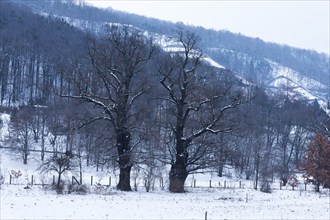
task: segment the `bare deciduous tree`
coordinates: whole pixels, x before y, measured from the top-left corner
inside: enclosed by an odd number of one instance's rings
[[[56,191],[61,192],[63,188],[61,187],[62,175],[63,174],[74,169],[76,165],[74,159],[74,155],[69,151],[63,152],[65,153],[59,152],[55,153],[44,161],[39,168],[42,173],[55,172],[56,172],[58,176],[57,175]]]
[[[155,48],[149,40],[140,32],[128,26],[121,27],[115,26],[110,26],[101,40],[95,39],[88,39],[88,54],[93,70],[90,72],[85,72],[80,69],[77,71],[77,75],[72,77],[74,83],[78,94],[64,96],[79,99],[92,104],[100,110],[98,115],[85,123],[90,123],[99,120],[105,120],[110,123],[115,133],[116,138],[116,147],[118,155],[118,162],[120,171],[117,189],[124,191],[131,191],[130,180],[130,174],[133,163],[131,159],[132,150],[131,141],[133,128],[137,125],[137,108],[135,108],[135,102],[145,93],[148,88],[146,77],[142,77],[145,71],[144,67],[151,58]]]
[[[229,128],[221,125],[225,112],[236,107],[240,101],[238,97],[231,99],[229,95],[230,91],[230,87],[225,88],[221,86],[221,83],[212,85],[212,80],[218,82],[215,75],[208,73],[202,73],[198,71],[202,64],[203,55],[198,46],[199,39],[194,33],[186,32],[179,28],[178,33],[178,39],[179,51],[174,54],[170,54],[166,57],[163,57],[158,66],[158,71],[161,77],[160,83],[165,90],[167,95],[161,98],[168,104],[167,114],[169,114],[168,127],[173,133],[173,146],[170,151],[172,154],[171,169],[169,175],[169,190],[172,192],[184,192],[184,183],[189,173],[197,170],[203,167],[199,162],[206,152],[205,144],[201,142],[198,143],[198,139],[207,134],[214,134],[225,131]]]
[[[30,153],[30,151],[34,142],[33,130],[32,125],[34,114],[34,108],[31,106],[21,106],[14,114],[11,120],[10,133],[10,139],[13,143],[14,149],[19,151],[18,152],[22,155],[23,163],[27,164],[28,160],[28,156]]]

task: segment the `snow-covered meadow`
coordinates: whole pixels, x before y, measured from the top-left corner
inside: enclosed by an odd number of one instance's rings
[[[46,178],[38,174],[35,163],[31,160],[29,165],[24,165],[18,160],[13,160],[8,150],[0,149],[1,157],[1,169],[5,179],[0,191],[0,219],[99,219],[205,219],[206,214],[208,219],[330,219],[330,192],[323,188],[321,194],[313,191],[311,185],[307,186],[306,192],[303,183],[293,191],[290,187],[284,187],[280,191],[278,183],[273,183],[273,193],[264,193],[253,189],[253,182],[240,179],[235,176],[230,177],[230,170],[228,170],[227,177],[219,177],[210,174],[189,176],[186,182],[186,193],[180,194],[170,193],[166,188],[162,190],[158,181],[153,191],[146,192],[141,179],[138,185],[138,191],[124,192],[115,190],[116,177],[107,171],[101,172],[86,169],[84,175],[84,187],[88,192],[84,195],[73,193],[58,194],[48,185],[31,185],[31,175],[34,174],[34,183],[51,182],[51,177]],[[12,184],[9,184],[9,175],[11,170],[21,171],[22,177],[12,179]],[[112,176],[112,186],[106,186],[109,176]],[[66,180],[70,184],[70,175],[66,175]],[[95,175],[91,186],[90,175]],[[194,182],[196,178],[196,188],[192,187]],[[106,185],[99,186],[99,182]],[[211,179],[212,188],[209,187]],[[29,188],[25,189],[28,184]]]
[[[1,189],[1,219],[204,219],[207,211],[207,219],[329,219],[330,214],[329,209],[329,196],[308,191],[276,190],[270,194],[250,189],[197,188],[189,188],[187,193],[181,194],[172,194],[165,190],[155,191],[147,193],[142,190],[135,192],[120,192],[113,189],[106,194],[97,194],[93,193],[86,195],[67,194],[63,195],[59,195],[52,191],[46,190],[39,186],[32,186],[31,189],[24,189],[23,186],[13,185],[3,185]]]

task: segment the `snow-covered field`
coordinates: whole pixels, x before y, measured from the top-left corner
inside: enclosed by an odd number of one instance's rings
[[[188,177],[186,183],[186,194],[171,194],[167,189],[161,191],[159,182],[155,184],[155,191],[147,192],[140,181],[138,191],[128,192],[117,191],[114,187],[116,182],[114,174],[106,171],[102,172],[96,172],[91,169],[85,170],[83,182],[88,190],[87,195],[69,194],[65,193],[60,195],[53,191],[50,186],[31,185],[31,175],[34,174],[34,183],[41,183],[41,177],[47,183],[51,183],[51,179],[38,174],[36,163],[31,159],[28,165],[23,165],[21,161],[13,159],[13,155],[9,154],[8,150],[0,149],[0,156],[1,172],[5,177],[5,181],[0,190],[0,219],[87,219],[204,219],[207,211],[207,219],[330,219],[330,192],[324,189],[322,194],[316,193],[312,190],[312,186],[308,184],[308,190],[304,191],[303,183],[293,191],[288,187],[284,187],[280,191],[278,182],[273,184],[273,193],[264,193],[254,190],[252,181],[238,179],[234,174],[230,177],[218,177],[208,174],[204,175],[200,174]],[[13,184],[9,184],[9,175],[11,170],[21,171],[22,175],[19,179],[12,179]],[[112,177],[112,186],[99,188],[96,183],[100,182],[107,184],[109,175]],[[94,175],[93,185],[90,185],[90,175]],[[193,178],[195,178],[197,187],[193,189]],[[70,175],[66,175],[66,180],[70,182]],[[23,189],[29,184],[30,189]],[[208,188],[211,180],[212,188]],[[240,180],[242,189],[238,185]],[[228,170],[227,176],[232,172]],[[226,181],[226,189],[224,187]]]
[[[330,215],[329,208],[329,198],[325,195],[320,195],[310,191],[305,191],[277,190],[270,194],[264,193],[250,189],[230,189],[208,188],[189,188],[187,193],[181,194],[173,194],[166,191],[156,191],[147,193],[142,190],[137,192],[120,192],[113,189],[105,195],[100,195],[93,193],[86,195],[76,195],[72,194],[58,195],[53,191],[46,190],[39,186],[32,186],[31,189],[23,189],[23,186],[11,185],[3,185],[1,189],[1,219],[205,219],[205,214],[207,211],[207,219],[329,219]]]
[[[102,172],[96,172],[91,169],[85,170],[83,182],[88,190],[86,195],[71,194],[65,193],[60,195],[53,191],[50,186],[33,185],[28,189],[24,189],[31,181],[31,175],[34,174],[34,183],[40,183],[41,177],[47,183],[51,183],[51,178],[42,177],[36,169],[36,165],[31,158],[29,165],[23,165],[20,160],[14,160],[12,155],[8,154],[8,150],[0,149],[0,160],[2,173],[5,177],[5,184],[1,185],[0,194],[0,219],[80,219],[204,219],[207,211],[207,219],[330,219],[330,194],[328,190],[323,189],[323,194],[316,193],[312,190],[312,186],[308,184],[308,190],[304,191],[303,183],[293,191],[288,187],[284,187],[281,191],[277,183],[273,184],[274,191],[270,194],[254,190],[252,181],[241,180],[234,175],[230,178],[207,174],[205,175],[200,174],[188,177],[186,183],[186,194],[171,194],[167,189],[161,190],[158,183],[155,184],[156,190],[147,193],[140,181],[138,191],[128,192],[122,192],[115,189],[116,178],[113,174],[106,171]],[[13,185],[9,184],[9,175],[11,170],[21,171],[22,175],[19,179],[12,179]],[[112,178],[112,187],[98,187],[96,183],[101,182],[106,185],[110,174]],[[94,175],[93,185],[90,185],[90,175]],[[196,181],[196,188],[192,188],[194,177]],[[70,182],[70,175],[66,175],[66,180]],[[208,188],[211,180],[212,188]],[[242,189],[238,186],[240,181]],[[226,181],[226,189],[224,187]]]

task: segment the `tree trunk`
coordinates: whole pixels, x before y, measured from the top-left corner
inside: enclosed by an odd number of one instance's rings
[[[24,152],[23,155],[23,164],[25,164],[26,166],[27,162],[27,153]]]
[[[288,181],[288,179],[286,178],[282,178],[282,183],[283,185],[281,186],[286,186],[286,185]]]
[[[257,158],[255,170],[255,184],[254,189],[257,190],[258,188],[259,174],[260,159],[260,155],[257,155]]]
[[[218,176],[221,177],[223,176],[223,167],[224,167],[223,163],[220,163],[218,169]]]
[[[56,189],[60,190],[61,176],[62,172],[60,172],[59,171],[58,176],[57,182]]]
[[[132,191],[130,184],[130,174],[132,166],[128,166],[124,167],[121,167],[120,170],[119,179],[119,183],[117,185],[117,189],[123,191]]]
[[[24,141],[23,154],[23,164],[27,164],[28,156],[28,142],[27,133],[25,133]]]
[[[130,184],[130,175],[131,169],[133,165],[131,162],[130,142],[131,136],[129,132],[126,128],[121,128],[123,129],[118,129],[116,130],[117,136],[116,140],[117,144],[117,148],[119,159],[118,161],[120,170],[119,178],[119,182],[117,186],[117,189],[123,191],[132,191]]]
[[[184,193],[185,191],[184,189],[185,181],[188,175],[188,173],[184,164],[174,163],[176,164],[172,165],[169,175],[169,190],[170,192],[179,193]]]
[[[45,119],[43,114],[42,119],[42,126],[41,141],[41,161],[44,161],[45,151],[45,135],[46,137],[45,132]]]
[[[318,181],[316,181],[315,186],[315,190],[316,192],[320,192],[320,182]]]

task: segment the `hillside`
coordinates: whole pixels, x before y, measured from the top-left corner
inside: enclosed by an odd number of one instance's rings
[[[296,77],[284,76],[300,87],[308,90],[307,93],[314,94],[313,96],[306,96],[302,93],[305,98],[313,100],[316,99],[327,100],[329,96],[330,87],[329,70],[329,56],[325,54],[320,54],[314,51],[290,47],[286,45],[278,45],[274,43],[265,42],[257,38],[250,38],[243,35],[231,33],[227,31],[220,31],[208,30],[201,27],[185,26],[186,29],[197,33],[201,39],[201,47],[205,54],[222,66],[232,71],[237,73],[246,80],[263,87],[272,86],[269,83],[276,80],[276,76],[283,73],[277,71],[280,69],[286,69],[299,75],[299,78],[304,78],[304,80],[300,80]],[[51,1],[50,5],[44,1],[36,3],[32,1],[23,2],[37,13],[62,18],[69,23],[84,30],[95,32],[99,32],[104,24],[109,23],[120,23],[129,24],[153,34],[171,36],[177,25],[184,26],[181,24],[175,24],[145,17],[126,13],[109,9],[98,9],[84,4],[78,5],[69,1],[57,2]]]

